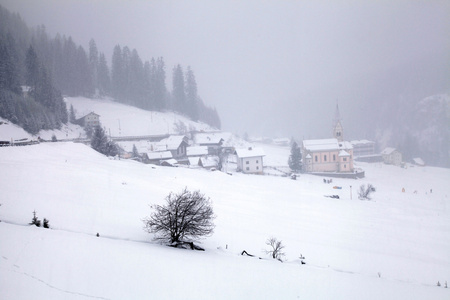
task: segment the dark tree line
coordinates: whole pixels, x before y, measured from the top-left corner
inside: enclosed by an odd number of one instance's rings
[[[93,38],[89,43],[88,51],[68,37],[57,34],[54,38],[49,38],[43,25],[30,30],[18,14],[11,14],[0,5],[0,89],[1,93],[0,104],[0,116],[7,118],[11,117],[20,125],[30,123],[33,128],[30,132],[35,133],[41,129],[56,128],[67,121],[67,112],[61,94],[72,96],[111,96],[117,101],[144,109],[157,111],[172,110],[185,115],[196,121],[202,121],[220,129],[220,119],[216,110],[206,106],[197,94],[197,87],[193,71],[189,67],[185,75],[180,65],[174,68],[173,77],[180,81],[175,82],[171,93],[166,86],[166,67],[163,57],[153,58],[149,61],[142,61],[136,49],[131,50],[127,47],[116,46],[113,52],[110,69],[105,54],[99,51]],[[35,118],[39,120],[33,121],[19,113],[24,110],[31,114],[31,108],[26,108],[30,101],[23,96],[21,86],[31,86],[29,96],[43,107],[34,110],[46,112]],[[10,101],[21,96],[20,104]]]
[[[0,6],[0,117],[6,118],[12,122],[21,126],[29,132],[34,134],[38,132],[42,129],[48,129],[59,128],[62,123],[67,123],[68,119],[67,110],[60,92],[55,88],[50,74],[44,62],[39,57],[32,44],[26,42],[27,38],[30,42],[30,35],[25,24],[18,15],[11,14]],[[21,90],[23,85],[29,86],[25,91]]]

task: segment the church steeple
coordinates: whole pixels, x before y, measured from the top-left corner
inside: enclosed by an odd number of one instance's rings
[[[340,115],[338,103],[336,103],[336,109],[334,118],[333,123],[333,137],[337,139],[340,142],[344,141],[343,140],[343,128]]]

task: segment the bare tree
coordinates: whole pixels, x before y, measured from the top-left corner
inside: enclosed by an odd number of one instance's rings
[[[178,247],[189,244],[193,250],[195,247],[190,239],[196,239],[203,236],[207,236],[213,234],[214,225],[212,221],[214,217],[210,199],[206,197],[198,191],[191,192],[185,188],[178,194],[170,193],[166,198],[166,205],[153,205],[154,212],[148,217],[143,220],[145,227],[144,229],[150,233],[156,233],[155,240],[159,240],[167,243],[173,246]]]
[[[273,237],[271,237],[266,241],[266,245],[270,246],[272,248],[269,250],[265,250],[266,254],[267,254],[271,255],[273,259],[276,259],[282,262],[284,260],[282,259],[285,255],[285,253],[281,251],[286,247],[282,244],[282,241],[277,239]]]
[[[363,199],[370,200],[371,200],[371,194],[375,192],[376,191],[375,187],[371,184],[368,184],[366,189],[365,185],[361,185],[359,190],[358,193],[358,198],[361,200],[365,200]]]

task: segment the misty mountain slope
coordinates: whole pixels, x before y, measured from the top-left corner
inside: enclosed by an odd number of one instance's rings
[[[450,168],[450,95],[446,94],[440,94],[427,97],[417,101],[408,101],[404,100],[399,102],[394,110],[390,112],[386,112],[386,116],[390,117],[390,121],[382,125],[377,139],[382,148],[386,146],[396,147],[402,152],[404,161],[410,162],[414,157],[421,157],[427,164],[437,166]]]
[[[450,278],[448,253],[450,248],[449,170],[430,167],[405,169],[379,164],[362,164],[367,176],[364,180],[334,179],[332,184],[324,184],[321,177],[303,175],[296,181],[280,177],[247,175],[234,172],[232,176],[220,172],[146,165],[131,161],[110,159],[81,144],[67,143],[47,143],[32,146],[0,148],[2,191],[0,213],[0,286],[4,299],[39,297],[49,299],[83,299],[87,297],[99,297],[105,299],[140,299],[144,298],[173,299],[259,299],[264,298],[351,299],[448,299],[449,289],[435,287],[438,280],[442,283]],[[206,252],[197,252],[169,248],[151,242],[152,236],[142,230],[142,218],[150,214],[149,204],[162,204],[169,192],[177,192],[184,188],[198,189],[212,199],[215,215],[215,234],[201,241]],[[282,263],[269,259],[260,260],[239,255],[243,250],[264,258],[269,258],[262,250],[267,248],[264,241],[271,236],[281,239],[286,247],[287,262]],[[371,182],[378,188],[372,201],[358,201],[356,191],[359,185]],[[28,226],[34,209],[40,219],[49,218],[52,230]],[[272,146],[264,149],[271,162],[278,165],[281,152]],[[306,258],[307,265],[301,265],[298,258],[302,253]],[[338,194],[341,199],[332,199],[323,196]]]

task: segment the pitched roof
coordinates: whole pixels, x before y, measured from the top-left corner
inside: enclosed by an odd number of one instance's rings
[[[162,140],[156,144],[156,148],[159,150],[177,150],[184,141],[185,143],[186,136],[182,135],[173,135]]]
[[[187,156],[198,156],[207,155],[208,153],[208,147],[206,146],[191,146],[186,148]]]
[[[338,155],[340,157],[346,157],[350,156],[350,154],[344,150],[341,150]]]
[[[265,154],[262,148],[259,148],[250,147],[246,148],[236,149],[235,151],[238,157],[243,158],[250,157],[254,157],[265,156]]]
[[[149,160],[164,159],[169,159],[173,158],[172,153],[169,151],[162,151],[160,152],[148,152],[147,155]]]
[[[334,139],[328,139],[308,140],[304,140],[303,143],[303,147],[307,150],[314,152],[314,151],[333,150],[337,150],[340,148],[339,145],[338,140],[333,138]]]
[[[394,151],[398,151],[396,149],[391,147],[388,147],[384,149],[381,153],[383,155],[389,155],[393,153]]]

